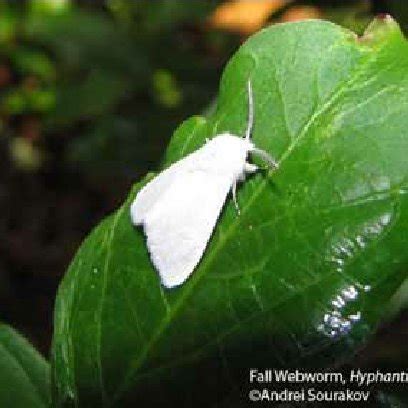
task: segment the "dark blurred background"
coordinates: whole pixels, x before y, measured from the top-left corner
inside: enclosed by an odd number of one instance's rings
[[[98,222],[124,200],[131,185],[149,170],[155,169],[174,130],[180,122],[194,114],[204,114],[214,107],[220,74],[229,58],[246,37],[268,24],[311,18],[326,18],[360,33],[375,15],[389,12],[406,31],[408,27],[408,1],[364,0],[343,1],[235,0],[230,1],[180,0],[43,0],[19,1],[0,1],[0,320],[9,323],[28,337],[47,356],[52,335],[52,310],[58,284],[81,241]],[[361,363],[385,361],[392,367],[408,361],[408,314],[399,312],[407,304],[408,288],[404,288],[394,299],[390,313],[394,318],[382,328],[374,340],[358,357]]]

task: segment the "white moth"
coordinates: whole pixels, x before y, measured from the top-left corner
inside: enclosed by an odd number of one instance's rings
[[[244,180],[247,173],[254,173],[259,167],[246,161],[249,153],[258,155],[275,169],[278,165],[266,152],[255,147],[250,139],[253,123],[253,100],[251,82],[248,80],[248,123],[244,138],[228,133],[217,135],[200,148],[172,165],[158,175],[140,190],[131,206],[131,218],[134,225],[143,225],[152,262],[158,271],[163,285],[168,288],[180,285],[189,277],[201,259],[229,192],[231,191],[236,208],[239,213],[236,197],[236,187],[238,182]]]

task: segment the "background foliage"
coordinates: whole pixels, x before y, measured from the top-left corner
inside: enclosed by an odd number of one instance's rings
[[[123,202],[131,184],[149,170],[156,168],[173,130],[184,119],[194,114],[211,111],[214,104],[220,75],[226,61],[246,37],[266,24],[315,17],[328,19],[360,33],[376,13],[390,12],[403,28],[407,30],[408,6],[402,1],[277,1],[266,10],[249,13],[241,8],[220,8],[222,1],[201,1],[143,0],[132,2],[124,0],[89,1],[48,0],[0,1],[0,211],[0,319],[14,326],[26,335],[47,356],[51,337],[52,309],[57,285],[77,247],[93,225]],[[396,366],[398,362],[407,361],[408,351],[405,343],[407,316],[400,310],[406,307],[407,291],[405,286],[395,298],[390,313],[394,320],[386,324],[377,337],[356,359],[356,364]]]

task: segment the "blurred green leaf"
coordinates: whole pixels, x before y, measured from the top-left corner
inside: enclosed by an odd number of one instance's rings
[[[28,97],[30,105],[33,111],[40,112],[47,112],[51,110],[55,107],[56,101],[55,89],[39,89],[41,90],[36,90],[29,93]]]
[[[32,74],[36,75],[40,78],[49,81],[55,79],[55,68],[48,56],[43,53],[38,52],[28,48],[20,47],[12,55],[12,59],[18,71],[19,72],[25,75]]]
[[[110,74],[104,71],[94,70],[81,83],[77,83],[75,88],[71,84],[61,85],[57,91],[56,105],[54,110],[49,117],[49,122],[60,124],[69,124],[81,119],[102,114],[114,108],[123,96],[126,89],[126,82],[119,77]]]
[[[113,175],[130,173],[135,161],[140,163],[152,156],[152,147],[150,143],[146,143],[139,130],[138,123],[135,119],[112,115],[101,118],[89,132],[83,134],[72,142],[68,150],[68,160],[75,165],[86,169],[88,173],[97,173],[102,177],[108,174]]]
[[[352,4],[348,5],[344,4],[338,4],[338,7],[323,7],[325,17],[331,21],[341,25],[347,28],[352,30],[358,34],[362,34],[365,28],[373,16],[370,12],[370,2],[364,1],[357,1]]]
[[[56,102],[55,99],[55,89],[40,89],[28,90],[20,88],[12,88],[11,90],[4,94],[1,104],[2,110],[9,115],[15,115],[33,112],[47,112],[54,108]]]
[[[26,110],[27,106],[27,102],[25,92],[22,90],[17,88],[9,91],[3,95],[1,102],[2,110],[7,114],[12,115],[21,114]]]
[[[406,159],[408,115],[408,46],[395,22],[387,18],[374,21],[362,39],[332,23],[313,21],[273,26],[252,37],[235,55],[226,68],[221,85],[217,112],[207,120],[192,117],[177,130],[166,153],[164,167],[205,144],[205,139],[226,131],[241,135],[246,127],[247,106],[246,81],[251,77],[255,98],[254,142],[279,160],[281,168],[274,174],[259,173],[243,184],[238,195],[241,211],[239,217],[229,199],[201,263],[185,284],[175,290],[164,290],[150,261],[143,232],[130,224],[129,205],[146,180],[137,185],[121,208],[95,228],[78,251],[60,287],[56,303],[53,348],[53,377],[55,406],[159,406],[204,406],[220,401],[232,393],[242,399],[249,367],[328,367],[349,357],[373,334],[392,296],[406,278],[408,209],[407,193],[408,163]]]
[[[190,0],[181,0],[177,1],[169,0],[161,0],[153,2],[149,0],[140,0],[133,3],[135,16],[142,25],[141,29],[145,30],[151,34],[155,32],[166,31],[170,29],[176,24],[184,22],[189,23],[199,20],[203,20],[216,5],[218,1],[196,1],[192,8]],[[116,3],[122,3],[125,1],[117,0]]]
[[[48,364],[38,352],[22,337],[12,329],[4,324],[0,324],[0,407],[27,408],[37,408],[48,407],[50,399],[49,392],[49,368]]]
[[[60,13],[68,10],[71,4],[71,0],[29,0],[31,11],[38,13]]]
[[[132,94],[136,90],[145,86],[146,76],[150,75],[146,67],[146,58],[136,44],[111,20],[100,13],[89,13],[75,9],[70,9],[54,15],[34,13],[26,17],[25,32],[27,37],[47,48],[55,56],[58,73],[55,109],[48,118],[48,125],[71,125],[77,121],[112,112],[122,100]]]
[[[178,106],[182,100],[182,95],[174,77],[168,70],[159,69],[154,73],[153,77],[153,81],[154,89],[156,96],[160,103],[166,107],[171,108]]]
[[[33,0],[25,7],[14,4],[10,9],[16,14],[17,34],[14,42],[4,49],[4,55],[10,62],[13,76],[6,81],[8,87],[2,97],[2,111],[9,117],[40,112],[46,134],[51,136],[44,145],[45,151],[52,149],[50,144],[54,137],[64,140],[63,134],[68,131],[73,135],[61,147],[67,151],[66,157],[73,160],[67,165],[76,164],[80,173],[97,168],[101,175],[110,173],[114,163],[114,172],[122,176],[144,172],[149,164],[157,161],[176,123],[194,112],[202,109],[214,95],[216,80],[225,57],[238,39],[213,45],[206,30],[196,32],[191,25],[195,21],[197,28],[217,2],[198,1],[192,6],[190,1],[175,4],[166,0],[131,3],[118,0],[107,3],[106,8],[99,3],[88,4],[86,8],[69,2],[61,7],[58,1],[55,10],[48,0]],[[117,136],[116,130],[109,136],[104,125],[109,119],[116,123],[122,122],[123,117],[137,134],[137,139],[129,137],[130,131],[127,126],[126,137]],[[216,50],[216,60],[209,59],[207,48]],[[136,170],[129,170],[128,163],[141,163]],[[16,120],[6,122],[11,128],[15,127]],[[131,142],[131,149],[125,144]]]
[[[8,5],[4,4],[0,4],[0,11],[1,15],[0,22],[0,44],[8,43],[12,41],[15,35],[17,28],[17,18],[16,14]]]
[[[122,77],[132,75],[141,75],[146,69],[146,63],[145,58],[137,47],[115,23],[102,13],[89,13],[75,9],[56,15],[45,15],[34,13],[26,17],[25,28],[25,35],[33,41],[37,42],[48,48],[55,56],[62,69],[61,74],[66,75],[81,72],[78,70],[91,69],[102,67],[105,71],[120,73]]]

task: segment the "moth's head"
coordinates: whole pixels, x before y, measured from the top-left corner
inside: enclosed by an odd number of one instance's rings
[[[245,164],[248,154],[252,150],[253,146],[251,141],[241,137],[228,133],[223,133],[212,138],[204,147],[208,158],[208,164],[209,162],[214,169],[216,167],[222,174],[228,173],[233,174],[238,178],[244,170]]]
[[[226,156],[242,156],[246,157],[246,154],[253,149],[254,145],[251,140],[229,133],[223,133],[216,136],[208,142],[214,150]]]

